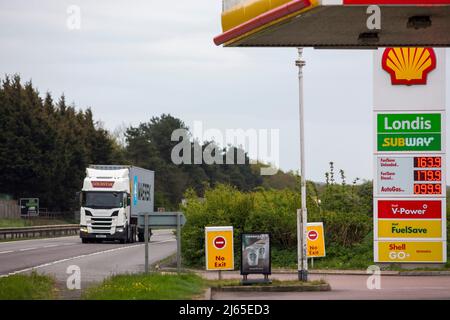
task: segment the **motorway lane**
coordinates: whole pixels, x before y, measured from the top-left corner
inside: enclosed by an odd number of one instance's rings
[[[397,300],[418,299],[422,300],[431,299],[450,299],[450,276],[399,276],[385,275],[381,277],[381,289],[367,289],[367,283],[368,275],[319,275],[310,275],[311,280],[325,279],[331,286],[332,290],[328,292],[297,292],[275,293],[251,292],[247,293],[231,292],[226,292],[214,293],[213,300],[262,300],[266,299],[271,300],[380,300]],[[287,280],[295,280],[297,275],[278,275],[272,275],[272,278]]]
[[[82,275],[82,281],[99,281],[112,274],[120,272],[138,272],[143,271],[144,259],[144,247],[143,243],[123,244],[109,242],[94,244],[82,244],[78,236],[67,237],[6,242],[0,243],[0,276],[20,272],[27,272],[34,268],[39,272],[52,274],[59,280],[64,281],[68,276],[66,270],[69,265],[79,265]],[[176,241],[171,230],[158,230],[152,235],[149,252],[150,264],[173,254],[176,250]]]

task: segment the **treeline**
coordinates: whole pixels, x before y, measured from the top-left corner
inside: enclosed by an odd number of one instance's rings
[[[86,167],[90,164],[121,164],[134,165],[155,171],[155,206],[170,209],[177,209],[187,189],[192,189],[198,196],[203,197],[206,190],[219,184],[232,185],[240,191],[250,191],[260,188],[299,191],[300,182],[297,174],[279,170],[277,174],[270,176],[260,176],[261,164],[250,164],[250,160],[243,150],[231,146],[221,149],[212,141],[194,141],[185,123],[181,120],[166,114],[151,119],[136,126],[130,126],[121,133],[124,139],[118,139],[96,122],[90,109],[81,110],[74,105],[66,103],[64,95],[55,101],[49,92],[42,96],[30,81],[22,85],[19,75],[4,78],[0,83],[0,194],[10,194],[16,199],[23,197],[40,197],[40,206],[52,211],[61,211],[77,209],[78,205],[77,192],[81,189]],[[308,193],[312,204],[327,210],[342,212],[361,212],[371,215],[372,197],[372,187],[370,182],[360,185],[345,183],[345,176],[342,186],[335,183],[333,166],[327,176],[327,184],[322,185],[308,182]],[[186,140],[191,151],[193,160],[194,144],[203,151],[212,146],[214,151],[209,153],[216,159],[221,158],[224,164],[175,164],[171,158],[173,149],[180,141],[172,141],[171,136],[175,129],[184,129]],[[226,158],[231,156],[235,163],[242,155],[245,163],[239,164],[226,164]]]
[[[183,260],[186,265],[200,267],[205,265],[204,226],[229,225],[234,226],[234,238],[235,252],[240,252],[240,233],[263,232],[271,233],[272,255],[272,262],[274,267],[295,268],[297,261],[297,218],[296,211],[301,205],[300,193],[290,189],[278,190],[257,189],[251,192],[242,192],[229,186],[219,185],[206,191],[204,197],[200,198],[192,190],[188,190],[185,196],[187,200],[182,209],[187,218],[187,222],[183,229],[182,236]],[[307,197],[308,217],[309,222],[323,222],[325,227],[325,235],[327,250],[327,259],[319,259],[319,263],[325,268],[331,267],[352,268],[364,268],[373,263],[372,248],[372,220],[369,215],[353,212],[348,209],[336,212],[324,209],[328,204],[326,199],[322,200],[322,209],[314,196],[311,192]],[[338,190],[346,188],[341,185],[329,186]],[[241,258],[236,254],[237,259]]]
[[[84,111],[77,110],[74,105],[67,105],[64,95],[55,102],[49,92],[42,99],[39,93],[33,86],[31,81],[22,85],[18,75],[11,77],[7,77],[1,82],[0,89],[0,193],[11,194],[17,199],[21,197],[40,197],[40,205],[51,210],[67,210],[75,207],[77,202],[76,193],[81,187],[81,182],[87,165],[91,163],[113,163],[121,160],[121,153],[117,145],[107,131],[96,125],[90,108]]]
[[[131,126],[125,131],[126,143],[124,150],[124,157],[134,165],[155,171],[155,205],[173,209],[178,206],[183,197],[183,194],[188,187],[193,188],[198,194],[202,195],[207,187],[216,186],[219,182],[232,185],[243,191],[248,191],[262,184],[263,180],[259,173],[253,171],[248,156],[240,149],[232,147],[224,148],[217,147],[213,154],[222,159],[223,164],[213,164],[209,165],[204,162],[200,164],[174,164],[171,158],[173,148],[180,143],[183,138],[177,141],[171,141],[172,132],[177,129],[185,129],[186,134],[184,138],[191,150],[191,163],[193,163],[194,143],[198,144],[203,152],[207,146],[215,146],[214,141],[204,142],[192,141],[188,128],[181,120],[168,115],[151,118],[149,122],[143,123],[136,127]],[[244,155],[245,164],[226,164],[226,157],[229,152],[234,160],[233,163],[237,163],[238,154]]]
[[[151,118],[148,122],[125,129],[125,145],[120,145],[112,135],[95,121],[90,109],[80,110],[74,105],[67,105],[64,95],[55,101],[49,92],[42,97],[31,81],[23,84],[19,76],[6,76],[0,86],[0,193],[10,194],[17,199],[23,197],[40,197],[40,206],[53,211],[71,210],[78,207],[77,191],[81,189],[86,167],[90,164],[127,164],[155,170],[155,205],[173,209],[178,206],[186,189],[190,187],[202,194],[206,187],[224,183],[235,186],[240,190],[246,191],[262,184],[263,180],[259,174],[253,170],[245,153],[245,164],[239,165],[190,165],[186,164],[176,165],[171,161],[171,150],[179,141],[171,141],[171,134],[176,129],[183,128],[188,129],[182,121],[169,115]],[[241,150],[233,148],[217,150],[224,157],[231,152],[236,156]],[[202,142],[200,147],[204,150],[208,142]]]

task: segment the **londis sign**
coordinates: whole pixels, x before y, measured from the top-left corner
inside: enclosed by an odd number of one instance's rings
[[[381,152],[386,151],[392,151],[396,152],[403,151],[442,151],[441,133],[442,123],[442,117],[441,113],[376,113],[377,129],[377,151]]]
[[[446,242],[438,241],[410,241],[380,241],[375,243],[375,262],[385,262],[389,263],[396,262],[446,262]]]
[[[387,200],[383,199],[377,199],[375,205],[375,211],[378,219],[441,219],[445,213],[442,199],[432,200],[424,200],[420,199],[416,200],[403,200],[391,199]]]

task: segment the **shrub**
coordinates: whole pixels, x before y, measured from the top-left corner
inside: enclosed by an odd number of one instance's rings
[[[187,222],[183,229],[182,236],[183,257],[186,264],[190,266],[204,266],[205,262],[204,241],[204,226],[234,226],[234,238],[235,252],[240,253],[240,234],[247,232],[270,232],[272,239],[274,266],[287,267],[291,266],[291,262],[296,260],[297,235],[296,228],[296,210],[301,206],[299,193],[292,190],[270,190],[258,189],[252,192],[242,192],[228,185],[219,185],[212,189],[207,189],[203,198],[199,198],[192,189],[185,193],[186,202],[182,209],[186,216]],[[340,248],[350,248],[362,242],[371,230],[371,218],[364,214],[347,212],[343,213],[312,211],[309,217],[309,221],[323,221],[325,226],[327,251]]]

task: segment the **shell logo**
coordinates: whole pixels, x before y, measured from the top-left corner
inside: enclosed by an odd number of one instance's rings
[[[430,72],[436,68],[436,56],[433,48],[418,48],[415,47],[411,48],[386,48],[382,58],[382,68],[391,75],[391,81],[393,85],[425,85],[427,82],[427,77]]]

